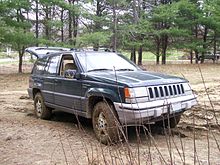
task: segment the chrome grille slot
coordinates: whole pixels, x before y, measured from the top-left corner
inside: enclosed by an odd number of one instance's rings
[[[182,93],[184,93],[184,89],[182,84],[180,85],[181,87]]]
[[[171,97],[173,95],[173,91],[171,86],[169,86],[169,91]]]
[[[178,94],[181,94],[180,88],[179,84],[178,86],[177,84]]]
[[[154,87],[155,95],[156,99],[157,98],[159,97],[159,93],[157,87]]]
[[[167,97],[168,95],[169,97],[169,94],[167,86],[164,86],[165,92]]]
[[[173,97],[184,94],[184,89],[182,84],[174,84],[170,85],[158,86],[148,87],[148,91],[150,98],[150,99],[167,98]]]
[[[152,88],[148,88],[150,96],[150,98],[154,98],[154,96]]]
[[[178,95],[177,94],[176,86],[174,85],[173,85],[174,95]]]
[[[162,97],[164,97],[164,92],[162,87],[160,86],[159,88],[161,98]]]

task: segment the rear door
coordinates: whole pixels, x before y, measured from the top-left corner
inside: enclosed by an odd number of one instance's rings
[[[50,56],[47,64],[45,68],[44,85],[43,92],[42,90],[45,101],[46,102],[53,104],[54,104],[54,85],[55,79],[58,73],[58,65],[60,57],[60,55],[53,55],[55,56]]]
[[[46,63],[47,65],[48,58],[45,57],[45,58],[38,59],[35,64],[32,70],[29,86],[30,86],[32,90],[31,90],[32,92],[33,88],[35,88],[41,90],[43,93],[44,86],[44,82],[45,74],[44,76],[45,69]]]
[[[74,56],[73,54],[64,54],[61,59],[59,70],[59,73],[55,80],[55,90],[54,94],[55,102],[56,105],[72,109],[73,110],[80,110],[81,112],[82,107],[81,103],[82,97],[81,98],[82,85],[81,80],[79,80],[75,78],[69,79],[70,78],[65,78],[64,75],[65,70],[69,69],[73,70],[79,71],[77,64],[75,63]]]

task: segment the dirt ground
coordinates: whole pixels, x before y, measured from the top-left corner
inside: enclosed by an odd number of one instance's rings
[[[139,136],[136,136],[136,128],[128,128],[128,143],[125,142],[110,146],[101,145],[96,139],[92,129],[91,121],[79,117],[80,126],[75,116],[58,111],[54,113],[51,121],[37,119],[34,115],[33,101],[29,99],[27,94],[28,80],[29,73],[31,66],[27,65],[24,66],[25,74],[16,74],[17,66],[13,65],[0,65],[0,165],[48,165],[103,164],[197,164],[204,165],[209,164],[220,165],[220,126],[217,124],[220,123],[220,64],[189,65],[185,64],[179,65],[155,66],[156,65],[144,66],[148,70],[172,74],[187,78],[198,96],[198,101],[199,105],[183,114],[178,127],[170,131],[161,129],[153,126],[152,130],[152,135],[146,135],[145,129],[140,130]]]

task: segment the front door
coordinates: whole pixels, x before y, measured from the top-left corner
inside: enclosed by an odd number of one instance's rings
[[[55,84],[54,95],[55,103],[56,105],[68,108],[75,110],[80,110],[82,109],[81,100],[81,91],[82,85],[81,80],[78,80],[74,78],[65,78],[64,74],[66,70],[70,69],[72,70],[76,70],[78,69],[74,61],[73,55],[72,54],[70,55],[63,55],[60,63],[59,74],[55,80]]]
[[[55,90],[54,94],[55,98],[55,104],[60,106],[70,108],[74,110],[81,110],[81,82],[80,80],[63,78],[64,77],[59,77],[55,79]]]

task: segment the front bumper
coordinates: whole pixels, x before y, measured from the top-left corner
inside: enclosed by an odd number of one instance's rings
[[[197,104],[196,96],[192,95],[185,95],[187,96],[175,97],[177,98],[172,98],[161,100],[156,100],[143,103],[129,104],[123,103],[119,103],[115,102],[114,105],[119,118],[119,120],[123,125],[132,124],[145,124],[153,122],[160,120],[162,120],[165,118],[179,115],[183,113],[186,110]]]

